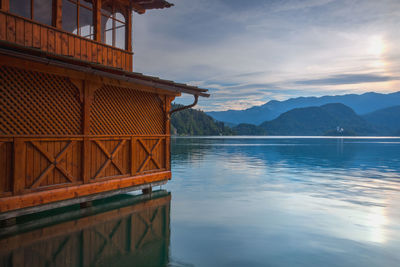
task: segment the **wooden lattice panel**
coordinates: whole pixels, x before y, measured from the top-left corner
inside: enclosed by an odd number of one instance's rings
[[[56,185],[65,184],[75,184],[81,180],[81,157],[82,143],[78,141],[31,141],[26,143],[26,173],[25,188],[28,190],[33,190]]]
[[[123,88],[111,86],[104,86],[96,91],[94,96],[94,100],[91,111],[91,134],[98,135],[126,135],[149,134],[165,134],[165,115],[163,111],[163,104],[160,98],[157,94],[143,92],[127,88]]]
[[[98,139],[92,139],[90,142],[90,149],[87,154],[88,154],[88,162],[90,162],[90,166],[87,167],[90,168],[90,179],[98,179],[107,177],[111,177],[127,175],[130,173],[130,141],[123,139],[114,139],[110,140]]]
[[[13,150],[12,145],[13,145],[11,141],[6,139],[0,139],[0,196],[5,193],[10,192],[11,192],[12,188],[12,174],[13,154]]]
[[[5,135],[69,135],[81,133],[81,106],[79,98],[79,90],[66,78],[54,75],[39,72],[22,70],[17,68],[2,66],[0,68],[0,88],[1,92],[0,103],[0,134]]]

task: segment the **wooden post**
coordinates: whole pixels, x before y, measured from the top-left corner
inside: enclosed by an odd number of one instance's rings
[[[132,10],[133,9],[129,8],[127,13],[126,28],[126,50],[130,52],[132,51]]]
[[[1,0],[1,5],[0,7],[2,11],[4,11],[8,12],[9,10],[9,0]]]
[[[167,170],[171,170],[170,159],[171,151],[170,146],[171,140],[170,136],[171,132],[170,125],[170,118],[171,104],[174,99],[174,97],[169,96],[165,96],[165,118],[166,116],[165,125],[165,134],[167,135],[165,143],[166,149],[165,148],[166,153],[165,158],[165,166]]]
[[[94,100],[94,94],[97,89],[100,88],[101,84],[96,83],[85,80],[82,84],[83,88],[83,106],[82,125],[82,129],[84,137],[83,143],[82,164],[82,172],[83,182],[86,183],[90,182],[91,177],[90,176],[90,169],[89,167],[91,163],[90,152],[90,143],[91,141],[89,137],[90,133],[90,120],[91,106]]]
[[[130,159],[131,167],[131,171],[130,169],[131,176],[134,176],[137,170],[135,168],[135,157],[136,147],[136,143],[137,141],[135,137],[132,137],[131,140],[131,155]]]
[[[101,42],[101,21],[101,2],[103,1],[98,0],[96,2],[95,0],[93,12],[94,12],[94,29],[95,33],[94,40],[98,42]]]
[[[25,188],[25,183],[26,153],[26,145],[24,141],[19,138],[14,138],[14,161],[13,168],[14,172],[13,179],[13,191],[14,195],[18,195],[18,194],[22,193]]]
[[[87,184],[90,180],[90,168],[89,170],[90,162],[90,140],[87,135],[90,135],[90,109],[93,99],[93,93],[90,89],[89,81],[85,81],[83,84],[83,110],[82,123],[82,127],[84,138],[83,145],[82,162],[83,182]]]
[[[89,208],[93,206],[93,202],[91,201],[88,201],[80,203],[80,208],[82,209]]]
[[[53,19],[52,23],[54,27],[61,29],[62,29],[62,0],[53,0]]]
[[[128,52],[132,52],[132,7],[130,7],[128,11],[126,23],[126,49]],[[126,57],[126,60],[130,60],[129,61],[127,65],[128,67],[128,71],[133,71],[133,59],[132,55]]]
[[[152,188],[150,185],[150,187],[142,189],[142,193],[145,194],[151,194],[152,192]]]

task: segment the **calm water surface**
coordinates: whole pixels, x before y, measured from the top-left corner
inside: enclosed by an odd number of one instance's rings
[[[172,194],[171,219],[170,266],[400,266],[400,139],[368,138],[331,139],[323,138],[172,138],[172,160],[173,178],[166,187]]]
[[[380,266],[400,266],[400,138],[237,138],[210,137],[206,138],[172,138],[172,164],[173,178],[164,188],[149,195],[134,193],[96,201],[91,208],[80,209],[78,205],[38,214],[25,216],[17,219],[18,224],[0,229],[0,266],[181,266]]]

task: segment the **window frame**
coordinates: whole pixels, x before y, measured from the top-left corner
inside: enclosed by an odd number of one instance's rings
[[[35,20],[35,7],[34,9],[35,3],[34,5],[35,0],[31,0],[27,1],[30,5],[29,17],[26,17],[16,13],[12,12],[11,11],[11,1],[13,0],[2,0],[1,2],[1,6],[6,5],[10,13],[15,14],[22,17],[27,18],[34,21],[41,23],[42,23],[37,20]],[[50,18],[51,23],[49,24],[43,23],[45,25],[54,26],[54,16],[55,18],[54,9],[54,2],[57,0],[51,0],[51,15],[50,13],[51,19]]]
[[[107,20],[110,19],[112,20],[112,27],[106,31],[105,27],[103,33],[101,22],[100,23],[100,34],[101,36],[100,41],[105,44],[110,45],[105,42],[105,33],[109,31],[112,31],[112,42],[111,46],[119,49],[128,50],[127,45],[128,35],[127,28],[128,30],[127,24],[128,24],[126,11],[127,9],[125,6],[121,5],[115,1],[102,1],[102,6],[99,11],[100,11],[100,22],[104,16]],[[116,44],[116,30],[121,28],[125,27],[124,39],[124,43],[123,48],[117,47]],[[106,13],[104,13],[103,4],[107,4],[111,4],[111,10],[110,15]],[[116,13],[120,13],[123,17],[125,21],[122,21],[116,18]],[[115,26],[117,22],[123,24],[120,26]]]
[[[76,35],[80,36],[81,37],[92,40],[96,40],[95,39],[96,28],[94,16],[95,18],[95,11],[93,0],[91,2],[91,7],[82,0],[65,0],[67,1],[75,5],[76,5],[76,21],[77,31]],[[80,8],[84,8],[91,11],[92,17],[91,22],[92,22],[91,26],[93,27],[93,33],[85,36],[81,35],[80,18]],[[30,0],[33,1],[35,0]]]

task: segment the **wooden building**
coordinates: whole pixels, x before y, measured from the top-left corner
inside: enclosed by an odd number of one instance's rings
[[[130,190],[147,188],[164,183],[171,178],[170,159],[170,125],[171,101],[182,93],[193,94],[196,103],[199,96],[209,96],[204,89],[132,72],[132,12],[143,14],[148,9],[172,7],[170,3],[163,0],[0,0],[0,220],[63,205],[83,202]]]
[[[81,210],[77,207],[62,208],[58,210],[52,210],[51,215],[44,212],[34,220],[25,220],[16,226],[0,229],[0,266],[18,267],[23,266],[56,266],[60,267],[81,266],[167,266],[169,262],[170,228],[170,207],[171,195],[164,191],[156,191],[151,197],[122,195],[95,202],[91,208]]]

